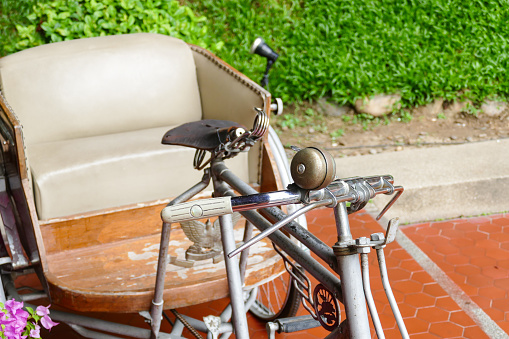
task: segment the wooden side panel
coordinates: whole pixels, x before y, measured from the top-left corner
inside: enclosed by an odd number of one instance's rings
[[[0,91],[0,132],[2,135],[2,165],[4,168],[6,179],[6,189],[14,203],[15,207],[12,211],[16,218],[16,228],[20,235],[20,239],[27,255],[27,259],[33,264],[41,263],[44,267],[45,261],[45,253],[35,210],[35,203],[34,203],[23,138],[22,127],[15,115]]]
[[[260,192],[268,192],[272,191],[286,189],[282,185],[281,177],[277,169],[276,164],[273,153],[268,144],[269,143],[264,143],[262,154],[262,162],[261,179],[261,183]]]
[[[160,212],[166,206],[166,202],[139,207],[135,206],[122,210],[106,212],[102,214],[98,214],[58,220],[53,220],[47,221],[41,224],[41,231],[44,241],[46,249],[48,255],[63,251],[75,250],[92,246],[98,246],[112,242],[131,239],[156,234],[160,234],[162,222],[161,223]]]

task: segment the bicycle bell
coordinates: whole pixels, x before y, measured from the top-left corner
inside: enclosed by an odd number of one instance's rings
[[[322,149],[315,147],[308,147],[298,151],[293,158],[291,164],[291,174],[295,184],[301,188],[311,190],[318,190],[326,187],[334,180],[336,168],[334,159],[329,153]]]

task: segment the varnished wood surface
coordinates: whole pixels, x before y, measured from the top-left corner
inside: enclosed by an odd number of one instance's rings
[[[49,284],[52,302],[71,309],[82,311],[115,312],[138,312],[149,308],[153,295],[161,228],[160,212],[167,202],[128,206],[121,209],[106,210],[59,219],[40,221],[41,237],[44,242],[46,257],[45,274]],[[223,298],[228,295],[227,283],[224,262],[214,264],[209,260],[195,263],[194,268],[185,268],[172,264],[168,265],[165,283],[164,308],[175,308]],[[284,271],[284,265],[280,258],[273,250],[269,241],[263,241],[251,249],[246,281],[246,289],[276,277]],[[171,256],[184,260],[186,250],[191,244],[178,225],[173,225],[169,251]],[[265,151],[263,159],[265,189],[269,190],[279,188],[273,169],[274,164],[272,153]],[[243,221],[237,225],[236,240],[241,241],[243,233]]]
[[[83,311],[118,312],[136,312],[148,309],[153,295],[160,237],[156,234],[142,237],[55,253],[47,256],[48,268],[46,274],[50,287],[52,302],[71,309]],[[165,282],[165,308],[175,308],[218,299],[228,295],[224,261],[214,265],[211,259],[195,263],[192,268],[185,268],[172,264],[168,264]],[[281,274],[284,269],[281,259],[274,251],[269,241],[263,241],[251,247],[246,280],[246,289]],[[181,229],[172,230],[169,250],[169,254],[183,260],[185,256],[185,251],[191,243],[185,236]],[[235,235],[237,240],[241,240],[243,233],[243,221],[236,228]]]
[[[156,234],[160,234],[162,223],[160,217],[161,210],[165,207],[167,202],[156,204],[148,204],[144,206],[139,206],[133,205],[120,210],[100,211],[103,213],[92,213],[85,215],[46,221],[40,221],[40,226],[45,245],[47,256],[62,251],[66,251],[100,245],[122,240],[126,240]]]

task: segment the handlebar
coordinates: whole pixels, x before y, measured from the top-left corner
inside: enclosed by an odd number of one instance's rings
[[[404,188],[400,186],[393,186],[394,180],[391,175],[358,177],[334,180],[325,188],[318,190],[305,190],[293,184],[286,190],[235,197],[222,197],[196,200],[165,207],[160,215],[165,223],[170,223],[200,219],[256,209],[299,203],[306,205],[287,217],[282,219],[228,254],[230,258],[276,231],[301,215],[315,208],[324,206],[333,207],[339,203],[350,202],[349,213],[356,212],[365,206],[370,199],[380,194],[395,195],[378,215],[377,220],[390,208],[403,192]]]
[[[320,190],[304,190],[292,185],[286,190],[235,197],[221,197],[196,200],[165,207],[161,214],[163,222],[172,223],[199,219],[255,209],[301,203],[315,207],[333,205],[343,202],[351,202],[351,206],[356,205],[362,207],[375,196],[381,194],[396,194],[383,210],[377,218],[378,220],[388,210],[403,191],[403,186],[393,186],[394,180],[391,175],[358,177],[335,180],[325,188]]]

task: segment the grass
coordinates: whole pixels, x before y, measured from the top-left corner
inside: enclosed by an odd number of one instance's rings
[[[258,35],[263,37],[281,54],[271,75],[271,92],[287,101],[315,100],[323,96],[330,96],[333,101],[340,103],[353,103],[357,99],[379,93],[400,93],[403,98],[403,108],[428,103],[434,98],[457,99],[469,99],[477,103],[488,97],[499,96],[506,99],[509,95],[509,78],[507,70],[509,65],[509,2],[505,0],[466,1],[460,0],[388,0],[383,2],[371,0],[339,1],[311,0],[307,1],[275,0],[258,1],[236,0],[206,0],[189,2],[196,11],[214,19],[211,28],[225,43],[225,49],[218,54],[241,71],[256,79],[263,73],[263,62],[246,54],[250,44]]]
[[[387,0],[383,2],[375,0],[332,1],[322,0],[217,0],[183,1],[198,17],[206,16],[207,41],[210,45],[225,44],[216,54],[254,80],[259,80],[265,68],[265,59],[248,54],[250,43],[260,35],[281,55],[270,73],[270,88],[273,95],[282,97],[284,101],[297,103],[307,100],[313,101],[325,96],[340,104],[352,104],[358,99],[381,93],[399,93],[402,97],[402,113],[406,108],[426,104],[437,98],[448,100],[468,100],[473,103],[472,114],[478,113],[475,109],[485,98],[498,98],[502,100],[509,98],[509,24],[509,0],[466,1],[462,0]],[[17,39],[15,24],[28,25],[27,18],[32,4],[48,0],[0,0],[1,55],[7,54],[4,47]],[[166,0],[149,0],[150,4],[162,3]],[[408,112],[403,118],[409,120]],[[43,28],[48,26],[41,22]]]

